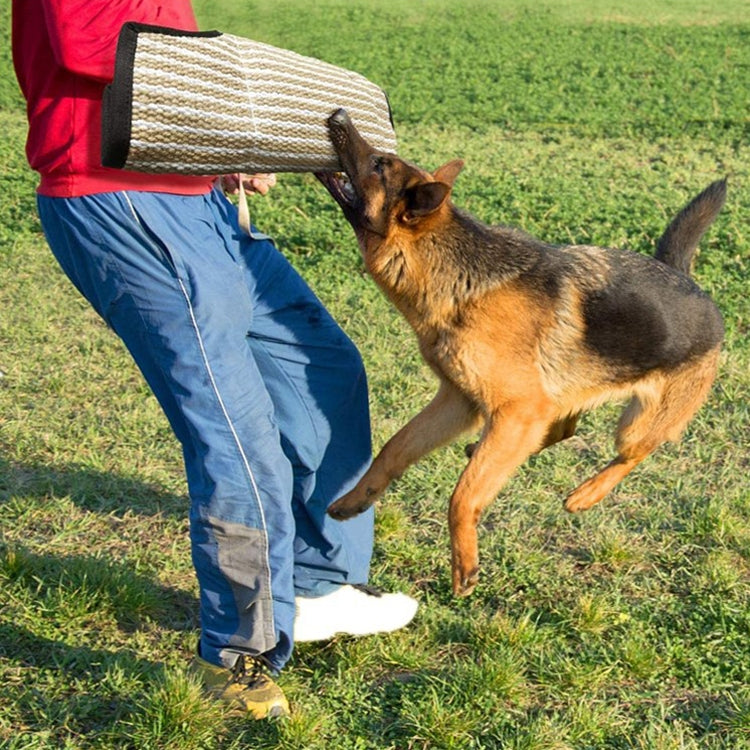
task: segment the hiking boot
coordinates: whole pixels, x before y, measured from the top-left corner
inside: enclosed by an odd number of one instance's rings
[[[371,587],[360,585],[341,585],[331,593],[318,597],[295,597],[296,613],[294,629],[295,642],[306,642],[331,639],[336,634],[359,636],[393,631],[402,628],[412,620],[418,607],[416,600],[402,593],[382,593]]]
[[[249,714],[255,719],[290,716],[289,704],[281,689],[268,675],[266,666],[261,659],[247,655],[240,654],[232,669],[215,665],[195,655],[190,670],[200,678],[207,693],[212,697],[230,705],[235,713]]]

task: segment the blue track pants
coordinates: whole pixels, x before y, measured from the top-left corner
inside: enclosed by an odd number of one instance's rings
[[[324,511],[331,502],[352,487],[370,463],[371,451],[366,379],[359,353],[293,268],[266,237],[250,238],[237,227],[237,210],[217,189],[202,197],[134,192],[106,193],[76,198],[37,198],[40,215],[49,246],[69,278],[126,345],[160,403],[183,449],[189,491],[192,556],[200,588],[201,654],[207,661],[231,667],[239,651],[264,655],[277,670],[289,659],[293,646],[294,594],[321,595],[337,584],[367,582],[373,535],[372,511],[343,524],[330,519]]]

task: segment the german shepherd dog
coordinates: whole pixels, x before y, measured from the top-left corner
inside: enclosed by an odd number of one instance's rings
[[[723,330],[722,315],[708,296],[688,277],[699,240],[720,211],[726,197],[726,180],[714,182],[678,213],[659,241],[654,259],[629,251],[575,245],[553,246],[512,228],[486,225],[454,206],[449,195],[464,162],[455,159],[430,173],[391,154],[374,150],[359,134],[344,110],[337,110],[328,120],[329,135],[345,173],[317,174],[353,227],[369,274],[414,329],[422,355],[439,379],[439,389],[431,402],[388,441],[355,488],[329,506],[328,514],[342,520],[366,510],[405,469],[425,454],[467,432],[482,430],[451,497],[449,509],[453,594],[469,595],[478,583],[477,523],[484,508],[493,500],[515,469],[533,453],[573,434],[579,413],[613,399],[629,399],[616,431],[617,455],[608,465],[569,494],[563,507],[572,513],[590,508],[664,441],[676,441],[705,398],[716,375]]]

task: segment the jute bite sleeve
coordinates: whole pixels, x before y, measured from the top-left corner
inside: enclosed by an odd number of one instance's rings
[[[329,139],[326,120],[336,109],[345,108],[361,134],[378,149],[396,153],[396,139],[388,99],[381,88],[359,74],[295,52],[216,31],[191,32],[127,22],[119,34],[114,79],[105,89],[102,106],[102,165],[145,172],[208,175],[229,173],[335,171],[341,167]]]

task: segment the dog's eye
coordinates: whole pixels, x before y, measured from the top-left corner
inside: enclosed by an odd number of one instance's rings
[[[377,156],[373,157],[372,166],[373,171],[378,175],[382,175],[384,171],[386,165],[386,161],[383,157]]]

